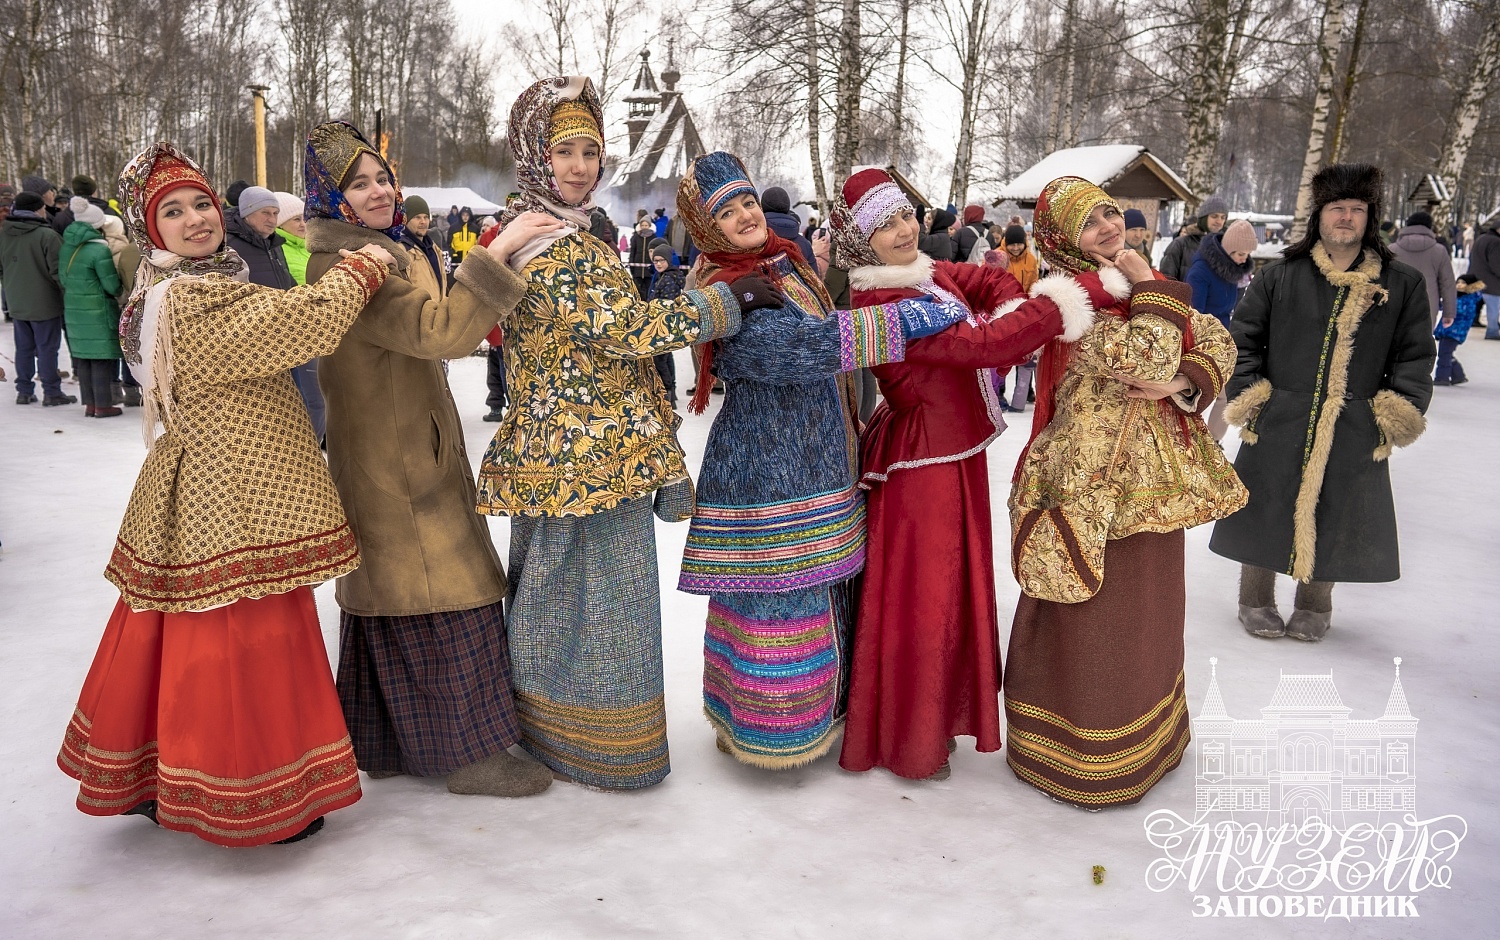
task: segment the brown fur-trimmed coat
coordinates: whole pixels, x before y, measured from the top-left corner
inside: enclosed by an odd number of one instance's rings
[[[1383,582],[1400,578],[1396,522],[1387,462],[1392,448],[1412,444],[1424,429],[1436,354],[1422,274],[1399,262],[1385,263],[1367,250],[1349,271],[1336,271],[1320,242],[1309,256],[1274,263],[1261,271],[1236,309],[1230,327],[1239,351],[1226,420],[1241,427],[1242,445],[1234,465],[1251,496],[1246,508],[1216,524],[1210,548],[1226,558],[1290,574],[1297,580]]]

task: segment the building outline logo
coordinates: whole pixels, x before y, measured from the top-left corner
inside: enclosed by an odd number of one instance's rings
[[[1335,687],[1332,673],[1283,673],[1258,720],[1231,716],[1217,681],[1218,657],[1210,657],[1211,679],[1200,711],[1191,719],[1195,773],[1195,805],[1191,819],[1165,808],[1146,815],[1146,836],[1163,854],[1146,867],[1147,886],[1158,893],[1180,883],[1193,892],[1194,917],[1313,917],[1318,918],[1417,917],[1420,892],[1450,886],[1453,859],[1467,834],[1467,821],[1453,814],[1425,818],[1417,816],[1417,717],[1411,710],[1400,675],[1401,657],[1394,658],[1395,676],[1378,718],[1355,718]]]
[[[1357,821],[1378,824],[1416,812],[1416,736],[1418,719],[1412,715],[1400,677],[1401,657],[1394,658],[1395,676],[1382,716],[1374,719],[1354,719],[1340,696],[1331,674],[1282,674],[1259,719],[1233,718],[1227,711],[1217,680],[1218,657],[1210,657],[1211,678],[1202,709],[1191,721],[1196,750],[1196,812],[1229,812],[1236,818],[1258,818],[1269,825],[1300,824],[1313,815],[1341,832]]]

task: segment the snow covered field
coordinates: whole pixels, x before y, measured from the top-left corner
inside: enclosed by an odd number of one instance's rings
[[[137,410],[120,419],[86,420],[81,408],[16,407],[9,382],[0,401],[0,708],[0,762],[12,774],[0,807],[0,938],[158,937],[868,938],[1488,937],[1500,920],[1499,713],[1496,708],[1500,535],[1495,478],[1500,469],[1500,348],[1474,334],[1459,353],[1474,381],[1462,388],[1437,388],[1427,436],[1392,460],[1402,539],[1403,579],[1395,584],[1339,586],[1332,634],[1320,645],[1252,639],[1235,622],[1237,566],[1207,552],[1208,526],[1188,533],[1187,691],[1195,715],[1203,700],[1213,655],[1227,709],[1235,717],[1257,717],[1284,673],[1333,673],[1353,718],[1378,718],[1390,693],[1395,655],[1420,734],[1414,754],[1418,816],[1462,815],[1469,832],[1451,866],[1451,887],[1421,891],[1416,920],[1196,919],[1190,889],[1149,890],[1144,873],[1159,853],[1146,839],[1142,822],[1155,809],[1192,816],[1197,749],[1137,806],[1092,814],[1052,802],[1012,776],[1000,754],[980,755],[962,738],[949,782],[914,784],[881,771],[849,775],[831,758],[779,775],[741,766],[717,751],[699,706],[704,599],[673,590],[687,525],[659,525],[672,774],[662,786],[634,794],[603,794],[558,784],[540,797],[514,801],[448,795],[440,779],[368,780],[362,801],[332,816],[322,834],[299,845],[228,851],[134,818],[95,819],[74,809],[76,786],[53,763],[67,720],[116,594],[101,574],[143,453]],[[455,361],[450,376],[476,462],[494,426],[483,424],[484,361]],[[1029,413],[990,449],[999,554],[1007,542],[1002,505]],[[710,415],[687,416],[681,436],[693,463],[700,459]],[[336,650],[338,616],[330,584],[317,591],[328,649]],[[1003,560],[997,573],[1003,624],[1008,624],[1017,589]],[[11,332],[0,338],[0,363],[13,376]],[[506,520],[491,520],[503,558],[508,539]],[[679,353],[678,375],[692,375],[685,353]],[[1090,878],[1095,864],[1107,869],[1101,886]]]

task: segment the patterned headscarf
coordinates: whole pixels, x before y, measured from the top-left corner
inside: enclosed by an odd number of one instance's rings
[[[715,151],[696,159],[678,187],[677,202],[679,213],[695,243],[704,252],[712,254],[735,254],[740,252],[721,231],[713,216],[729,199],[742,194],[758,195],[740,158],[726,151]]]
[[[831,211],[830,220],[834,265],[846,271],[856,267],[882,265],[881,261],[869,244],[870,237],[879,226],[902,209],[913,209],[909,199],[886,171],[868,168],[852,176],[845,182]]]
[[[219,216],[222,232],[223,218],[212,184],[198,165],[168,142],[160,142],[138,154],[122,171],[118,183],[119,201],[129,236],[141,251],[142,259],[136,273],[133,291],[121,315],[119,333],[126,362],[142,367],[132,371],[142,387],[143,434],[148,450],[154,443],[157,425],[169,423],[172,404],[171,382],[173,372],[171,306],[167,302],[167,289],[180,278],[218,274],[247,281],[249,268],[234,250],[219,246],[217,252],[202,258],[182,257],[168,250],[158,240],[154,215],[157,202],[172,191],[186,187],[208,193]]]
[[[515,161],[519,193],[509,199],[497,221],[502,229],[523,212],[547,213],[567,223],[561,230],[536,236],[511,254],[508,264],[517,271],[559,239],[591,228],[592,196],[604,174],[603,109],[591,80],[578,75],[537,80],[516,99],[510,114],[508,138]],[[556,186],[550,158],[552,145],[581,136],[593,139],[600,145],[600,170],[593,187],[579,204],[568,204]]]
[[[592,189],[581,203],[569,205],[556,186],[550,162],[550,151],[553,143],[576,136],[588,136],[587,123],[577,109],[581,105],[596,129],[603,126],[602,107],[591,80],[585,77],[569,76],[541,80],[528,87],[518,98],[511,109],[508,137],[515,161],[519,196],[508,204],[498,220],[502,227],[525,211],[550,213],[587,231],[590,223],[588,212],[592,207]],[[554,140],[554,129],[558,123],[572,132]],[[604,149],[601,141],[599,181],[604,176]]]
[[[1055,179],[1044,188],[1037,202],[1033,218],[1034,234],[1041,256],[1053,270],[1074,274],[1098,270],[1098,264],[1079,249],[1078,242],[1090,213],[1101,204],[1110,205],[1119,211],[1119,205],[1098,186],[1082,178],[1069,176]]]
[[[395,192],[394,201],[395,211],[391,226],[381,231],[397,243],[404,233],[405,212],[399,183],[390,165],[355,126],[346,121],[332,121],[317,126],[309,133],[304,162],[305,218],[328,218],[367,228],[341,191],[347,176],[361,156],[367,153],[375,157],[388,174]]]
[[[767,226],[766,240],[758,249],[746,250],[734,246],[713,219],[713,212],[731,198],[746,193],[757,195],[744,164],[736,155],[723,151],[717,151],[697,158],[680,183],[676,199],[680,219],[685,223],[694,242],[703,252],[704,264],[698,275],[698,286],[705,287],[717,283],[731,283],[741,277],[757,272],[778,281],[771,262],[784,253],[801,280],[820,299],[820,309],[805,311],[814,316],[824,316],[834,308],[822,280],[801,253],[795,242],[781,238]],[[694,414],[701,414],[706,407],[712,382],[700,381],[689,407]],[[712,370],[716,341],[701,346],[700,372]]]
[[[199,166],[169,142],[160,142],[139,153],[121,172],[118,183],[118,199],[127,233],[142,255],[131,295],[122,311],[119,333],[126,361],[141,364],[141,315],[147,292],[165,279],[178,275],[203,275],[214,273],[235,276],[245,265],[233,250],[221,246],[214,254],[201,258],[185,258],[167,251],[158,240],[154,217],[155,204],[169,192],[184,187],[199,189],[213,197],[213,186]],[[218,211],[219,201],[214,196],[213,205]],[[223,217],[220,210],[220,226],[222,231]]]

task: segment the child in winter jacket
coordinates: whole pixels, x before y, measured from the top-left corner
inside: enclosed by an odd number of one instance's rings
[[[673,252],[670,246],[664,243],[651,249],[653,277],[647,296],[647,301],[674,300],[683,292],[685,284],[685,272],[673,263]],[[664,387],[668,399],[673,407],[677,406],[675,362],[672,351],[656,355],[653,360]]]
[[[1451,323],[1439,322],[1433,333],[1437,340],[1438,354],[1433,385],[1446,386],[1465,384],[1468,380],[1462,365],[1454,358],[1455,349],[1464,342],[1471,327],[1477,316],[1485,283],[1472,274],[1466,274],[1459,277],[1457,283],[1458,293],[1454,317]]]

